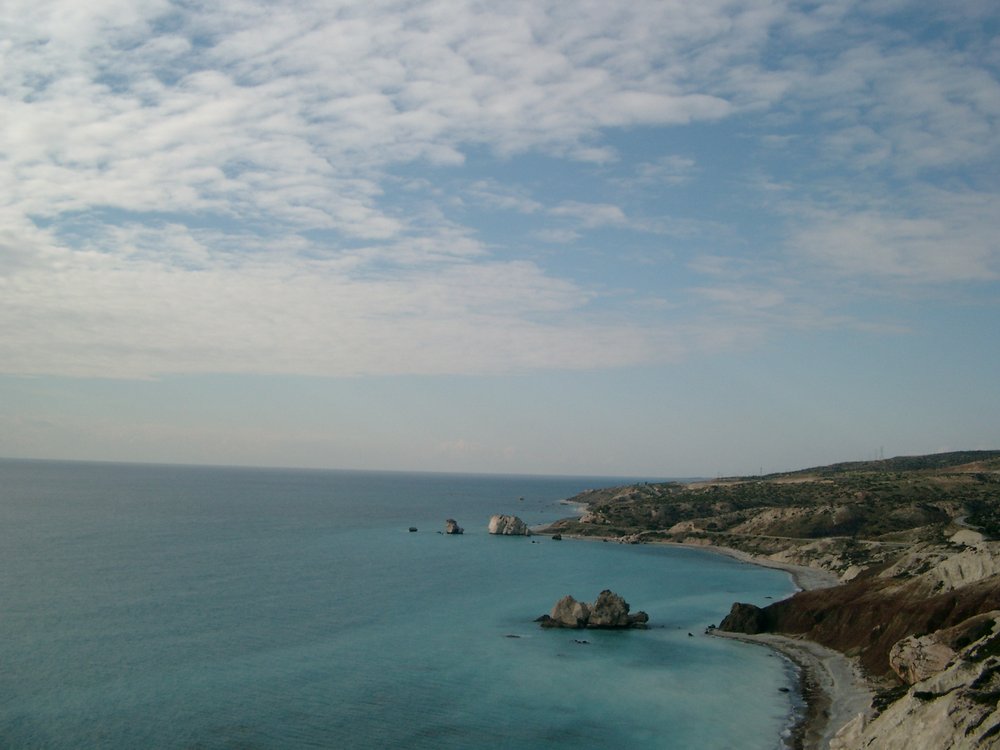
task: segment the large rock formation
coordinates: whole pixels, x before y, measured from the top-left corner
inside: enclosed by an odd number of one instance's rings
[[[558,601],[551,610],[549,627],[582,628],[586,626],[590,617],[590,608],[588,604],[576,600],[568,594]]]
[[[857,654],[863,667],[872,675],[879,677],[891,674],[889,653],[897,643],[910,636],[919,636],[955,626],[976,615],[1000,608],[1000,576],[992,576],[955,590],[928,593],[928,583],[922,575],[903,579],[861,578],[833,588],[802,591],[789,598],[763,608],[762,617],[748,612],[747,616],[721,624],[719,628],[737,632],[770,632],[804,636],[843,653]],[[935,575],[935,568],[924,575]]]
[[[767,617],[765,611],[756,605],[745,603],[734,603],[729,614],[720,623],[719,630],[736,633],[757,634],[767,631]]]
[[[559,600],[548,615],[544,615],[537,619],[544,628],[574,628],[609,629],[646,628],[648,621],[648,615],[641,611],[634,614],[629,613],[630,606],[621,596],[609,590],[603,590],[595,602],[589,605],[578,601],[568,595]]]
[[[889,654],[889,665],[904,683],[912,685],[944,669],[955,658],[955,651],[936,638],[937,633],[932,635],[920,637],[912,636],[905,638],[894,645]]]
[[[510,515],[498,515],[491,516],[488,528],[489,534],[494,535],[519,535],[530,536],[531,532],[527,525],[523,520],[516,516]]]
[[[595,628],[623,628],[631,626],[629,611],[630,605],[619,595],[609,590],[603,590],[592,606],[588,623],[588,627]]]
[[[445,534],[464,534],[464,529],[458,525],[458,523],[453,519],[447,519],[445,523]]]

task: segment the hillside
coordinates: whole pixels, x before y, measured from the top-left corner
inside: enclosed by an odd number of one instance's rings
[[[841,585],[804,592],[761,609],[737,603],[719,628],[744,633],[770,632],[808,638],[857,659],[880,691],[873,720],[854,727],[838,748],[928,746],[916,727],[935,725],[934,747],[993,747],[1000,742],[1000,647],[1000,541],[1000,486],[1000,451],[967,451],[838,464],[763,476],[722,478],[705,482],[641,484],[587,491],[569,500],[587,505],[583,516],[554,523],[547,531],[580,536],[598,536],[625,543],[671,542],[728,547],[775,562],[808,566],[836,574]]]

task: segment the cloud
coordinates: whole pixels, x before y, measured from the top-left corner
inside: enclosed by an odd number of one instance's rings
[[[566,201],[548,210],[552,215],[574,219],[579,222],[581,226],[591,229],[604,226],[619,226],[627,224],[628,220],[623,210],[618,206],[611,204],[597,204],[574,201]]]
[[[164,0],[10,1],[0,37],[0,364],[6,372],[145,377],[178,372],[279,372],[333,375],[515,371],[657,361],[747,334],[740,311],[754,310],[756,331],[775,326],[782,310],[817,321],[836,317],[797,306],[802,295],[730,258],[709,239],[742,237],[741,214],[755,210],[775,226],[766,236],[745,238],[751,253],[777,263],[782,249],[806,288],[824,274],[920,284],[982,282],[998,276],[996,164],[1000,111],[995,42],[983,42],[979,25],[963,19],[961,40],[927,44],[885,6],[744,1],[598,3],[516,2],[495,8],[435,0],[334,6],[231,0],[216,4],[177,4]],[[711,272],[712,283],[687,279],[668,284],[664,314],[638,319],[627,314],[626,283],[593,284],[599,273],[554,259],[545,266],[508,235],[568,245],[595,231],[643,231],[662,244],[633,251],[660,264],[640,282]],[[747,163],[772,190],[739,193]],[[987,5],[968,4],[969,19],[990,12]]]
[[[996,281],[1000,276],[1000,251],[995,240],[1000,227],[1000,196],[989,194],[961,193],[939,190],[926,190],[917,202],[923,210],[912,216],[889,208],[860,210],[831,209],[824,207],[802,208],[803,221],[800,229],[790,235],[788,247],[794,257],[811,259],[842,275],[866,279],[891,279],[913,284],[982,283]]]

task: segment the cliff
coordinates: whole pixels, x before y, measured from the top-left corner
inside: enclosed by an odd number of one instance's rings
[[[571,500],[588,504],[584,517],[554,523],[549,532],[609,538],[625,543],[672,542],[718,546],[738,550],[766,563],[805,566],[835,574],[840,585],[805,591],[764,608],[737,603],[719,628],[732,632],[782,634],[811,640],[858,660],[879,692],[870,713],[845,726],[830,746],[843,750],[867,748],[1000,748],[1000,639],[997,635],[1000,607],[1000,542],[989,541],[1000,534],[1000,450],[917,456],[819,467],[798,472],[690,483],[642,484],[588,491]]]

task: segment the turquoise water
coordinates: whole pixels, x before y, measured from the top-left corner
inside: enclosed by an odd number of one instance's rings
[[[300,471],[0,461],[0,747],[27,748],[604,748],[779,748],[792,711],[791,667],[769,651],[702,635],[705,625],[719,622],[735,599],[762,604],[794,590],[787,575],[697,550],[489,536],[485,527],[491,513],[517,513],[532,525],[570,514],[557,501],[602,482],[587,479]],[[543,631],[532,621],[566,593],[591,601],[606,587],[651,614],[651,630],[622,632]],[[462,537],[437,534],[450,516],[467,529]]]

